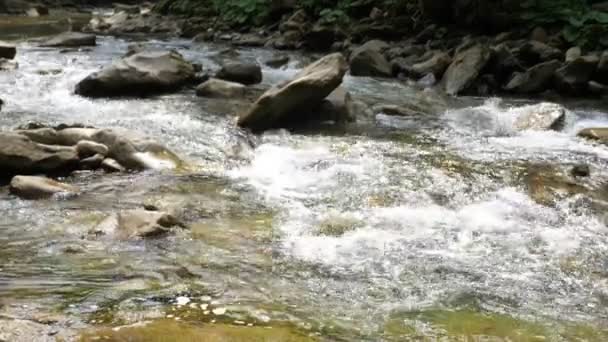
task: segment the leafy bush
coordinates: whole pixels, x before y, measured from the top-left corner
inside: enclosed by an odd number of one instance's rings
[[[213,0],[214,9],[225,19],[230,22],[238,24],[253,24],[261,22],[268,16],[270,8],[270,0]]]
[[[608,46],[608,13],[593,10],[588,2],[581,0],[530,0],[521,4],[524,10],[523,19],[539,25],[557,25],[563,27],[562,33],[565,40],[571,43],[584,47],[593,48],[599,45]]]

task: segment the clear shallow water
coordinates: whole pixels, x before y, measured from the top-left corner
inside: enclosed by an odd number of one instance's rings
[[[503,315],[553,328],[544,334],[550,340],[570,340],[564,327],[581,324],[591,330],[586,339],[605,331],[608,318],[608,233],[603,216],[589,204],[590,195],[567,196],[548,206],[533,201],[521,174],[530,165],[548,163],[562,167],[580,162],[590,163],[594,175],[587,186],[599,189],[606,179],[607,148],[575,137],[580,128],[608,125],[608,115],[592,105],[571,107],[565,129],[560,132],[517,132],[511,127],[518,111],[507,108],[514,103],[469,99],[437,114],[405,118],[385,117],[342,130],[313,130],[297,133],[278,131],[263,134],[254,150],[239,143],[230,104],[196,98],[192,90],[144,100],[89,100],[71,94],[77,81],[123,54],[130,42],[102,36],[94,50],[62,52],[21,43],[18,55],[19,70],[0,74],[0,96],[6,103],[0,116],[0,126],[5,131],[27,122],[82,123],[99,127],[122,127],[146,134],[169,146],[189,163],[187,170],[152,172],[130,175],[77,174],[65,180],[83,187],[83,195],[74,199],[27,202],[1,193],[0,303],[5,314],[27,318],[39,312],[58,312],[71,318],[77,328],[126,324],[173,315],[178,296],[186,296],[195,304],[209,303],[210,308],[227,308],[227,314],[215,315],[199,308],[181,307],[184,320],[203,322],[214,320],[232,324],[236,320],[263,326],[287,322],[326,340],[401,340],[414,336],[466,336],[467,332],[451,329],[446,318],[419,318],[414,313],[470,310],[487,315]],[[122,241],[89,238],[86,232],[109,213],[150,203],[179,212],[192,228],[158,240]],[[192,46],[186,40],[151,41],[157,48],[174,48],[211,71],[224,59],[262,60],[272,52],[246,49],[235,55],[218,46]],[[353,93],[372,102],[403,103],[419,94],[399,84],[347,77],[345,84]],[[270,85],[297,73],[298,62],[283,70],[264,69],[265,84]],[[509,339],[495,329],[485,329],[483,334]]]

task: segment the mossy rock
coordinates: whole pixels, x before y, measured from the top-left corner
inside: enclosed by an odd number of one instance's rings
[[[287,342],[307,342],[317,340],[287,327],[257,327],[237,326],[221,324],[207,324],[199,326],[183,323],[173,320],[159,320],[148,323],[116,328],[107,328],[85,333],[80,338],[81,342],[97,341],[122,342],[167,342],[171,341],[190,342]]]

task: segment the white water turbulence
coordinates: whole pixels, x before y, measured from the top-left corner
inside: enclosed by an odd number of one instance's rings
[[[363,341],[404,340],[403,336],[387,339],[383,330],[388,319],[397,313],[439,309],[450,311],[470,309],[546,323],[569,322],[603,327],[608,319],[608,232],[605,218],[608,147],[576,136],[582,128],[608,126],[607,110],[592,105],[568,105],[563,126],[558,130],[517,130],[515,120],[535,109],[536,103],[491,99],[465,99],[441,113],[417,114],[406,118],[382,116],[335,131],[271,131],[247,141],[235,127],[228,104],[195,97],[193,89],[146,99],[86,99],[73,94],[74,85],[83,77],[123,55],[130,41],[102,36],[92,52],[73,50],[66,53],[20,44],[18,71],[0,74],[1,97],[5,102],[0,120],[3,131],[31,121],[74,123],[136,131],[172,149],[188,167],[176,167],[176,161],[141,154],[137,156],[157,170],[131,174],[79,174],[66,179],[83,189],[79,197],[60,200],[24,201],[1,193],[0,252],[0,293],[12,315],[59,310],[83,327],[96,324],[125,325],[160,318],[177,318],[174,305],[198,307],[196,319],[221,323],[290,324],[329,341]],[[145,207],[168,208],[183,216],[192,229],[181,229],[166,238],[130,241],[88,238],[88,231],[110,214]],[[189,59],[216,71],[225,55],[225,46],[197,46],[185,40],[149,41],[152,47],[177,50]],[[391,100],[401,98],[407,88],[390,82],[347,76],[344,86],[359,98]],[[294,76],[310,57],[297,55],[282,69],[263,68],[265,87]],[[272,52],[260,49],[240,49],[227,51],[242,61],[264,61]],[[567,173],[574,164],[588,164],[592,175],[586,179],[574,179]]]

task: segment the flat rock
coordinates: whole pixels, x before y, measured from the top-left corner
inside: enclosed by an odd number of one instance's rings
[[[608,144],[608,127],[596,127],[592,128],[586,128],[580,131],[577,135],[580,137],[588,139],[597,141],[604,144]]]
[[[49,145],[39,144],[22,135],[14,133],[0,133],[0,169],[2,174],[7,175],[14,175],[19,173],[32,174],[65,173],[74,170],[77,166],[79,158],[74,148]]]
[[[221,80],[219,79],[212,78],[199,85],[196,89],[196,96],[208,97],[231,98],[237,97],[237,98],[241,97],[245,95],[245,86],[239,83]]]
[[[156,211],[149,211],[141,209],[123,211],[117,214],[111,214],[89,233],[99,235],[112,235],[120,239],[129,239],[139,237],[154,237],[166,234],[173,228],[183,226],[176,218],[169,214]]]
[[[34,176],[16,176],[12,178],[9,188],[11,193],[25,199],[36,199],[47,198],[59,193],[68,194],[75,194],[79,191],[76,187],[44,177]]]
[[[218,72],[215,77],[219,79],[243,84],[247,85],[260,83],[262,80],[262,71],[260,66],[256,63],[241,63],[233,62],[224,65]]]
[[[92,34],[88,34],[75,32],[66,32],[53,37],[39,45],[42,47],[71,47],[92,46],[96,46],[96,36]]]

